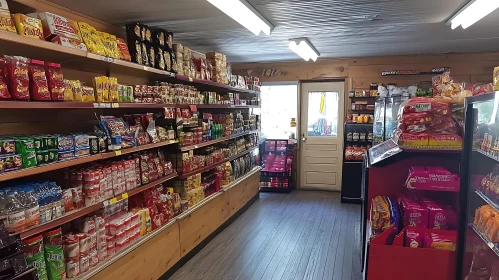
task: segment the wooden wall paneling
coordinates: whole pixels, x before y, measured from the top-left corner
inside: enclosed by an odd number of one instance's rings
[[[181,257],[183,257],[199,244],[229,218],[229,202],[227,193],[221,193],[219,196],[187,216],[178,220],[180,231],[180,239]]]
[[[229,206],[230,211],[229,212],[230,216],[234,215],[238,210],[242,208],[245,204],[259,192],[260,172],[257,172],[236,186],[230,189],[226,193],[228,194]]]
[[[124,280],[149,279],[158,279],[162,275],[176,263],[180,260],[179,222],[176,222],[162,232],[123,257],[90,279],[95,280],[115,279]]]

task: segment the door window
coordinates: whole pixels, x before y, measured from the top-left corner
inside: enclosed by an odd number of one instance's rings
[[[338,120],[339,92],[308,92],[308,120],[307,131],[308,136],[321,136],[338,137]]]

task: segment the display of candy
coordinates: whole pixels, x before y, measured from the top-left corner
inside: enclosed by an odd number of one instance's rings
[[[445,191],[459,191],[460,181],[459,175],[453,174],[445,168],[441,167],[413,166],[409,170],[409,174],[406,181],[406,185],[408,189],[426,190]]]

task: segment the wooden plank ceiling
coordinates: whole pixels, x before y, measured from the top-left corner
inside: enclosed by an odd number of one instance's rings
[[[174,40],[200,52],[217,51],[225,53],[231,62],[285,61],[300,59],[287,46],[289,38],[308,37],[324,57],[351,57],[462,52],[499,51],[499,36],[495,29],[499,22],[499,9],[466,30],[458,29],[453,31],[444,23],[450,16],[467,2],[467,0],[279,0],[248,0],[251,4],[265,16],[276,28],[270,36],[261,35],[257,37],[213,6],[205,0],[85,0],[50,0],[55,3],[108,22],[121,26],[136,21],[150,25],[164,28],[175,33]]]

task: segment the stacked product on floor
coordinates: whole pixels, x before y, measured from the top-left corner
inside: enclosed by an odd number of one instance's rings
[[[293,159],[293,144],[287,140],[271,140],[267,139],[262,145],[263,153],[262,151],[261,161],[262,171],[260,181],[260,191],[283,191],[287,192],[291,191],[293,185],[292,181]]]

